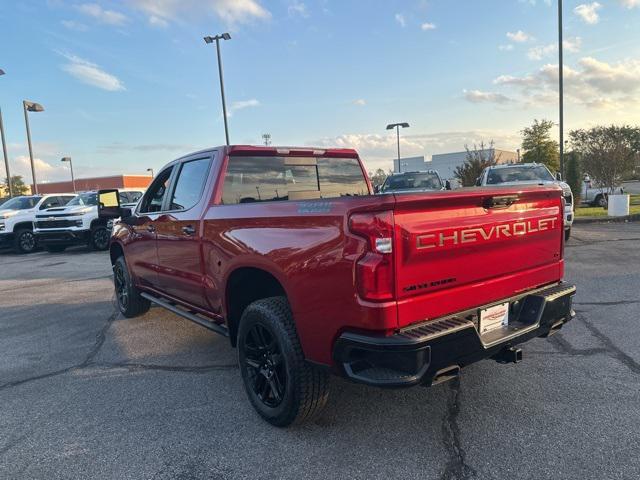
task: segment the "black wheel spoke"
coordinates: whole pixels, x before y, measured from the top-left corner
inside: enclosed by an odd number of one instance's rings
[[[271,392],[275,400],[275,401],[280,402],[282,397],[274,377],[272,377],[268,379],[268,383],[270,387]]]
[[[260,369],[260,364],[258,361],[248,357],[245,360],[246,364],[252,368],[258,370]]]
[[[284,361],[277,338],[269,327],[261,323],[256,323],[249,330],[244,339],[244,363],[253,393],[263,404],[272,408],[278,406],[284,399],[286,387],[286,371],[284,367]]]

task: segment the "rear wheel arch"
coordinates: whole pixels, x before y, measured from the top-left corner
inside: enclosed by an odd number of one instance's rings
[[[267,271],[259,268],[251,267],[240,267],[233,271],[229,276],[226,283],[225,294],[226,317],[229,330],[229,334],[232,345],[236,345],[237,336],[240,320],[245,309],[254,301],[267,298],[280,296],[288,298],[285,288],[282,284],[274,275]]]

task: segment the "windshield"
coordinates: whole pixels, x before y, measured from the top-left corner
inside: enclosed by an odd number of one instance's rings
[[[438,175],[434,172],[422,172],[420,173],[411,173],[388,176],[382,187],[381,192],[385,192],[407,190],[417,189],[422,190],[442,190],[442,183]]]
[[[540,165],[536,166],[519,166],[504,168],[491,169],[488,174],[487,184],[491,185],[512,182],[520,182],[531,181],[535,182],[540,181],[553,181],[554,179],[548,169],[545,166]]]
[[[98,204],[97,199],[97,193],[84,193],[79,195],[70,201],[66,206],[95,206]]]
[[[9,209],[20,210],[34,208],[35,206],[42,197],[36,196],[31,196],[29,197],[16,197],[5,202],[0,208],[3,209]]]

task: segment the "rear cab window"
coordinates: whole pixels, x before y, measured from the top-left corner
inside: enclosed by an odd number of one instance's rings
[[[323,199],[365,195],[369,194],[368,186],[358,160],[354,158],[300,157],[267,156],[230,156],[223,184],[222,204],[228,205],[272,201]]]

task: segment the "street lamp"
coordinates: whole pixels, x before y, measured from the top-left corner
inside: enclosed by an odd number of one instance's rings
[[[41,112],[45,109],[39,104],[31,101],[23,100],[23,107],[26,127],[31,167],[34,189],[33,193],[36,194],[38,193],[36,175],[33,154],[31,138],[30,129],[28,118],[28,112]]]
[[[559,62],[559,127],[560,171],[564,179],[564,99],[563,58],[563,0],[558,0],[558,40]]]
[[[5,135],[3,122],[1,108],[0,111],[0,134],[2,143],[6,172],[9,197],[13,197],[13,190],[7,151]],[[0,76],[5,75],[4,70],[0,69]]]
[[[225,132],[226,144],[229,145],[229,138],[227,116],[225,96],[224,89],[223,77],[223,73],[220,49],[220,40],[227,40],[231,39],[230,33],[222,33],[224,34],[213,36],[208,36],[204,37],[205,43],[210,44],[215,41],[216,45],[218,64],[219,75],[221,94]]]
[[[151,177],[154,177],[154,172],[152,168],[147,168],[147,170],[145,171],[150,172]]]
[[[72,183],[73,192],[76,193],[75,179],[74,176],[72,161],[71,157],[63,157],[60,162],[68,162],[70,167]]]
[[[390,124],[385,128],[388,130],[396,129],[397,137],[397,144],[398,166],[398,173],[401,173],[402,170],[400,162],[400,144],[399,129],[400,127],[404,128],[408,128],[410,127],[409,123],[403,122],[401,123]]]

